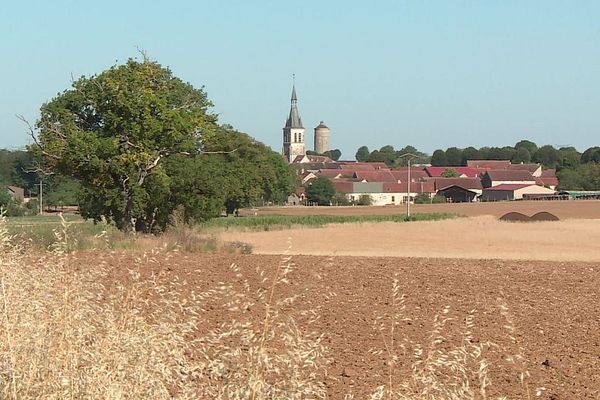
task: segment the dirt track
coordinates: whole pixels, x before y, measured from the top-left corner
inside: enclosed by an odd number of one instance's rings
[[[461,322],[470,310],[476,310],[475,341],[491,340],[501,347],[487,354],[492,382],[490,398],[503,394],[512,399],[527,399],[519,383],[520,367],[508,363],[502,359],[519,352],[519,347],[523,347],[523,355],[528,361],[524,366],[531,374],[529,388],[546,387],[542,399],[600,399],[600,316],[598,288],[600,284],[600,265],[587,263],[523,261],[473,260],[295,256],[289,286],[278,287],[277,296],[300,295],[287,313],[294,315],[303,310],[314,309],[320,317],[312,326],[305,327],[303,317],[299,317],[300,327],[324,333],[333,360],[326,378],[330,399],[342,399],[346,393],[353,392],[357,399],[363,399],[377,386],[388,381],[385,354],[378,354],[375,350],[384,348],[382,337],[373,327],[374,320],[398,312],[390,303],[393,277],[399,278],[401,292],[407,296],[405,317],[410,318],[398,327],[398,338],[407,342],[428,345],[432,318],[446,306],[451,306],[450,316],[456,319],[443,332],[451,343],[460,338]],[[162,281],[178,280],[182,285],[182,292],[207,290],[222,282],[240,283],[240,279],[228,266],[236,262],[253,289],[259,285],[258,268],[263,268],[269,277],[282,259],[278,256],[214,254],[174,254],[169,257],[155,256],[158,262],[142,266],[144,275],[154,273]],[[200,334],[231,318],[249,318],[257,323],[264,315],[252,308],[243,317],[220,309],[207,310],[198,328]],[[115,269],[114,284],[129,279],[122,265],[132,265],[135,255],[118,253],[111,257],[106,254],[79,255],[94,266],[104,257]],[[513,317],[517,343],[508,340],[505,320],[497,307],[504,301]],[[410,375],[410,356],[401,355],[393,379],[397,384]]]
[[[512,211],[517,211],[530,216],[541,211],[547,211],[556,215],[561,219],[573,218],[600,219],[600,200],[580,200],[578,201],[524,201],[480,203],[431,204],[421,205],[411,205],[411,212],[416,213],[445,212],[469,216],[475,216],[490,215],[498,217]],[[363,215],[398,214],[405,213],[407,207],[401,206],[367,207],[309,207],[299,206],[297,207],[266,207],[253,210],[243,210],[243,215],[251,215],[255,212],[259,215],[275,214],[288,215]]]
[[[221,238],[226,241],[240,241],[251,245],[255,254],[280,254],[287,250],[287,238],[291,238],[291,248],[289,252],[293,254],[323,255],[468,258],[473,259],[519,259],[565,261],[600,261],[600,221],[579,219],[549,222],[516,223],[502,222],[489,216],[447,220],[401,223],[372,223],[332,225],[321,228],[302,228],[278,231],[254,232],[231,231],[221,233]]]

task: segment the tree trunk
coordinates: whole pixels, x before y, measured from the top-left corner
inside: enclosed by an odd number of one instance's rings
[[[121,223],[121,230],[127,234],[131,235],[135,233],[135,219],[132,214],[133,212],[133,192],[129,189],[124,189],[122,193],[123,201],[123,213]]]

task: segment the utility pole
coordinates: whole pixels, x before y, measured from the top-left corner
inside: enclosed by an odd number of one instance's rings
[[[39,191],[39,214],[42,215],[43,215],[43,181],[44,180],[40,179],[39,186],[40,190]]]
[[[411,157],[418,157],[417,155],[410,153],[406,153],[402,155],[398,158],[407,157],[408,162],[407,181],[407,187],[406,208],[406,219],[409,220],[410,218],[410,207],[411,179]]]

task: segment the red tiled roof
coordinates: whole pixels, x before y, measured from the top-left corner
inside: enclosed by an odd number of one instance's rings
[[[411,174],[410,179],[414,182],[428,177],[427,173],[421,169],[411,169]],[[408,172],[406,168],[403,170],[392,170],[391,172],[395,179],[402,182],[406,182],[408,179]]]
[[[556,176],[556,170],[554,169],[544,169],[546,170],[542,170],[541,178],[551,177],[555,178]]]
[[[456,166],[458,167],[450,166],[432,166],[430,167],[426,167],[425,170],[430,177],[440,177],[448,169],[457,171],[461,175],[466,175],[466,177],[478,177],[478,170],[468,167],[464,167]]]
[[[436,190],[440,190],[452,186],[458,186],[464,189],[476,189],[481,190],[482,186],[481,182],[479,178],[434,178],[433,181],[435,185]]]
[[[364,180],[368,182],[397,182],[397,180],[392,173],[388,170],[389,171],[355,171],[354,175],[357,179]]]
[[[423,192],[428,193],[435,193],[433,182],[411,182],[410,189],[411,193],[419,193]],[[383,182],[383,188],[384,192],[397,193],[406,193],[408,188],[407,182],[400,183],[390,182]]]
[[[317,174],[330,178],[335,178],[345,173],[346,172],[340,169],[320,169]]]
[[[530,172],[521,170],[516,170],[512,171],[508,170],[490,170],[485,172],[492,181],[528,181],[535,182],[535,178],[531,174]]]
[[[343,169],[366,170],[372,170],[370,169],[379,170],[391,170],[384,162],[355,162],[341,161],[338,162]]]
[[[510,164],[510,160],[467,160],[467,167],[473,168],[494,169],[507,169]]]
[[[559,185],[559,181],[557,177],[545,177],[544,176],[536,178],[536,183],[537,185],[546,186],[557,186]]]
[[[527,171],[531,173],[533,173],[540,168],[540,164],[530,163],[526,163],[528,164],[512,164],[508,166],[508,170],[522,170]]]
[[[485,190],[516,190],[524,188],[525,187],[534,186],[536,185],[528,184],[501,184],[499,185],[484,189]]]

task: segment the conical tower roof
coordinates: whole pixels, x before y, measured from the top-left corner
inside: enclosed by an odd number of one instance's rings
[[[290,112],[288,118],[286,122],[285,128],[304,128],[300,117],[297,105],[297,97],[295,87],[295,85],[293,85],[291,100],[291,105]]]

